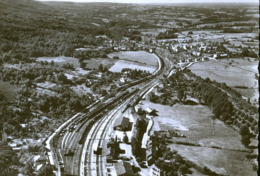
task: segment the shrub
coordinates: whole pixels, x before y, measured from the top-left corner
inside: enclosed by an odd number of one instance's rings
[[[255,126],[250,126],[250,128],[253,132],[255,130]]]
[[[236,126],[239,128],[240,128],[242,124],[239,122],[239,124],[238,122]]]
[[[225,122],[229,125],[233,124],[232,123],[232,120],[228,120]]]
[[[250,143],[250,136],[248,135],[244,135],[242,136],[241,137],[241,142],[244,146],[248,147],[248,146]]]
[[[248,119],[249,122],[253,122],[254,120],[252,116],[251,115]]]
[[[248,127],[245,125],[243,125],[240,127],[239,134],[243,136],[251,134],[250,133]]]
[[[250,159],[254,159],[258,157],[258,155],[256,154],[248,154],[247,153],[246,158]]]

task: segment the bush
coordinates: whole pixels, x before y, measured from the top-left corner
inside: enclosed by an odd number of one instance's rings
[[[242,124],[239,122],[238,122],[236,126],[239,128],[240,128]]]
[[[243,136],[245,135],[249,135],[250,133],[248,127],[245,125],[243,125],[240,127],[239,134]]]
[[[258,155],[256,154],[248,154],[247,153],[246,158],[250,159],[254,159],[258,157]]]
[[[251,126],[250,128],[253,132],[255,130],[255,126]]]
[[[244,146],[248,147],[248,145],[249,145],[251,141],[250,140],[250,136],[248,135],[244,135],[242,136],[241,137],[241,142]]]
[[[233,124],[232,123],[232,120],[228,120],[225,122],[229,125]]]
[[[252,116],[251,115],[248,119],[248,121],[252,123],[254,120]]]
[[[124,143],[128,143],[129,141],[127,134],[124,134],[123,141]]]

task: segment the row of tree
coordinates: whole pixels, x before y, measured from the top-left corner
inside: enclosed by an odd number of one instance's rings
[[[189,96],[198,99],[200,103],[208,105],[211,108],[215,118],[217,118],[223,121],[227,124],[239,128],[243,125],[252,130],[255,135],[258,131],[257,122],[255,119],[254,114],[257,113],[257,108],[246,101],[242,99],[241,94],[229,87],[224,83],[219,83],[215,81],[211,81],[209,78],[203,79],[190,71],[191,70],[186,69],[183,71],[179,71],[167,79],[162,79],[163,88],[156,89],[161,92],[160,96],[154,94],[150,94],[150,101],[157,103],[172,105],[178,102],[185,104],[187,103],[186,99],[188,95]],[[250,135],[242,135],[242,143],[247,145],[247,141],[246,142],[243,140],[248,140],[248,136]],[[175,101],[173,97],[177,97]],[[249,136],[252,137],[253,135]]]

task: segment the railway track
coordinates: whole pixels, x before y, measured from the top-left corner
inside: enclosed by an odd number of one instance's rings
[[[94,152],[95,149],[103,147],[103,143],[106,138],[107,140],[106,135],[110,126],[118,116],[122,113],[121,110],[124,106],[125,108],[131,99],[119,105],[116,109],[109,112],[106,116],[106,117],[97,122],[93,129],[89,134],[86,143],[86,151],[88,151],[85,157],[84,158],[86,167],[85,172],[82,176],[85,175],[103,175],[104,167],[102,163],[102,155],[95,155]]]
[[[163,74],[168,74],[169,70],[169,64],[165,64],[162,58],[157,57],[160,61],[158,70],[152,75],[148,77],[131,83],[124,87],[120,89],[122,93],[119,92],[117,96],[114,98],[95,102],[94,104],[84,109],[83,111],[72,118],[56,131],[48,140],[46,144],[51,151],[49,156],[50,160],[55,160],[52,162],[54,166],[55,165],[58,175],[89,175],[87,171],[92,169],[87,167],[86,168],[86,158],[93,158],[88,156],[89,152],[86,150],[84,150],[84,146],[90,148],[90,143],[86,140],[90,133],[93,133],[92,129],[95,130],[95,124],[101,125],[104,124],[102,128],[107,129],[111,124],[113,119],[115,119],[115,115],[111,115],[111,113],[118,109],[116,113],[122,112],[122,108],[125,109],[127,108],[127,104],[130,104],[130,99],[135,96],[135,100],[133,101],[138,101],[139,99],[137,95],[143,95],[143,91],[139,91],[135,88],[138,86],[143,90],[151,87],[152,83],[154,85],[161,79]],[[93,160],[89,163],[95,163],[95,166],[100,165],[101,169],[97,168],[93,169],[97,171],[98,175],[102,175],[102,168],[105,164],[97,164],[97,163],[102,163],[102,158],[97,157],[93,157],[95,161]],[[102,136],[99,140],[91,140],[96,141],[95,145],[102,146],[104,137],[107,135],[107,130],[99,131],[100,136]],[[98,136],[97,128],[94,137]],[[127,92],[126,91],[122,92],[122,90],[131,90]],[[111,118],[103,118],[109,116],[109,113]],[[122,107],[120,108],[115,108],[117,106]],[[99,123],[107,121],[104,123]]]
[[[101,155],[96,155],[94,154],[94,150],[98,148],[107,148],[104,144],[105,139],[108,139],[109,129],[117,117],[124,114],[126,108],[131,108],[126,105],[130,104],[134,104],[133,101],[139,101],[134,94],[132,97],[107,114],[107,116],[97,122],[95,126],[93,126],[86,141],[86,148],[83,150],[86,150],[85,157],[83,152],[82,159],[84,158],[86,162],[80,167],[84,167],[84,171],[83,173],[82,171],[80,176],[85,176],[92,175],[99,176],[106,175],[106,171],[105,167],[106,163],[105,158],[106,158],[106,154],[103,149]],[[157,81],[151,81],[150,84],[142,86],[142,91],[139,91],[138,94],[144,95],[149,89],[157,84]]]

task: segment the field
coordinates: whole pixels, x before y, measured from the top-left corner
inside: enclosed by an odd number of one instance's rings
[[[221,59],[221,60],[205,62],[197,64],[197,63],[193,64],[190,68],[191,71],[196,74],[204,78],[208,77],[212,80],[216,80],[218,82],[225,82],[228,86],[233,87],[239,87],[244,86],[248,88],[249,89],[237,89],[243,96],[252,98],[253,99],[257,98],[259,94],[258,93],[258,80],[254,78],[258,71],[257,69],[258,63],[257,61],[251,61],[240,59],[235,59],[231,58],[233,59]],[[229,62],[232,62],[232,65],[229,65]]]
[[[40,57],[35,60],[39,61],[43,61],[52,62],[52,60],[55,64],[62,65],[66,63],[70,63],[71,64],[75,67],[79,67],[79,63],[77,59],[70,57],[60,56],[58,57]]]
[[[124,68],[127,68],[141,70],[145,70],[151,73],[155,71],[156,69],[155,67],[144,65],[146,64],[137,64],[134,62],[124,60],[120,60],[116,62],[109,70],[109,71],[114,72],[122,72],[120,71]]]
[[[226,33],[222,34],[224,33],[219,33],[219,35],[221,35],[226,39],[230,39],[235,38],[239,40],[240,38],[240,40],[244,38],[248,38],[247,39],[251,38],[255,38],[256,35],[257,37],[257,33]]]
[[[52,62],[52,61],[56,64],[61,66],[62,65],[68,63],[72,64],[76,69],[75,71],[72,71],[72,74],[78,75],[79,74],[83,74],[83,75],[88,73],[89,71],[84,70],[80,68],[80,65],[78,59],[71,57],[59,56],[61,57],[43,57],[37,58],[37,61],[43,61]],[[100,58],[92,58],[84,61],[86,64],[86,68],[87,70],[98,69],[99,65],[101,64],[105,67],[110,68],[113,64],[114,66],[115,61],[114,59]],[[72,75],[67,74],[67,75],[69,79]]]
[[[188,138],[176,138],[177,141],[184,140],[199,146],[194,146],[178,144],[168,144],[171,148],[178,151],[178,153],[192,161],[203,167],[206,166],[217,173],[221,173],[225,175],[256,175],[245,160],[246,149],[241,143],[239,133],[228,127],[222,122],[218,120],[214,120],[211,118],[212,114],[211,110],[207,106],[197,105],[196,106],[184,105],[164,106],[146,101],[142,101],[142,107],[145,108],[149,107],[158,110],[158,116],[154,118],[154,122],[153,130],[177,130]]]
[[[119,59],[109,70],[113,72],[119,72],[124,68],[137,69],[149,71],[150,73],[154,72],[157,68],[158,62],[157,58],[153,55],[144,51],[136,51],[138,52],[132,51],[125,51],[127,52],[122,52],[112,53],[108,55],[108,57],[113,58],[114,56],[118,56],[119,58]]]
[[[86,68],[89,69],[98,69],[99,65],[101,64],[105,67],[109,69],[110,68],[113,66],[116,61],[117,60],[112,59],[108,58],[110,59],[102,58],[92,58],[90,59],[85,61],[86,65]]]
[[[229,150],[223,150],[211,148],[199,147],[189,146],[185,145],[173,144],[170,147],[178,151],[179,154],[186,158],[189,158],[192,162],[205,166],[214,171],[217,173],[225,175],[250,176],[255,176],[258,174],[256,172],[252,171],[251,166],[247,164],[245,164],[246,153],[245,152],[241,152]]]
[[[144,51],[128,51],[124,52],[120,52],[108,54],[108,57],[113,58],[111,57],[117,56],[120,58],[118,59],[130,61],[141,64],[145,64],[149,66],[152,66],[157,67],[158,63],[157,58],[152,54],[148,53]]]
[[[142,33],[143,35],[147,35],[145,34],[150,35],[151,35],[155,36],[159,34],[160,32],[164,32],[167,30],[165,29],[145,29]]]

